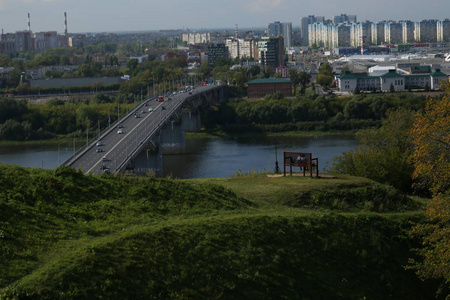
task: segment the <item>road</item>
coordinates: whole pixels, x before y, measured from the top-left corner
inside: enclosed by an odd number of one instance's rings
[[[91,141],[84,151],[82,151],[74,161],[69,161],[68,165],[76,169],[80,169],[86,174],[90,173],[96,175],[104,173],[114,173],[123,168],[122,163],[127,162],[137,148],[147,141],[149,137],[159,131],[161,126],[170,115],[185,102],[187,98],[195,96],[195,93],[200,93],[211,88],[210,86],[196,87],[192,95],[187,92],[174,95],[166,96],[164,102],[158,102],[153,99],[147,99],[139,104],[127,115],[120,120],[120,129],[117,124],[114,128],[111,128],[101,135],[100,146],[95,145],[99,141]],[[139,115],[139,117],[135,117],[135,113]],[[148,111],[150,107],[153,111]],[[102,152],[97,152],[99,148]],[[120,135],[119,130],[123,131]]]

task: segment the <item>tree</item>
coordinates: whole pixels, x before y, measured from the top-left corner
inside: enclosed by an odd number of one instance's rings
[[[330,87],[333,81],[333,77],[328,75],[324,75],[319,74],[316,78],[316,83],[324,87]]]
[[[197,72],[200,77],[200,78],[205,79],[209,77],[211,72],[210,66],[209,66],[207,62],[203,62],[198,69],[198,71]]]
[[[333,76],[333,70],[330,64],[328,63],[324,63],[319,67],[319,71],[318,69],[320,75],[324,75]]]
[[[332,171],[357,176],[366,177],[382,183],[389,184],[402,191],[410,193],[411,191],[413,167],[409,159],[411,152],[411,140],[410,131],[413,121],[413,115],[411,111],[402,108],[397,110],[391,110],[387,112],[386,119],[383,120],[381,128],[362,131],[357,136],[361,143],[359,147],[353,151],[349,151],[340,156],[334,164]],[[360,102],[356,100],[352,102],[355,110],[361,109]]]
[[[299,79],[299,83],[301,87],[301,94],[304,94],[307,86],[310,84],[311,79],[311,75],[305,72],[306,71],[301,71],[298,75]]]
[[[433,196],[426,208],[425,215],[427,222],[423,224],[418,224],[411,233],[422,238],[422,249],[415,249],[423,258],[422,262],[411,260],[411,268],[417,269],[417,274],[423,278],[434,278],[443,279],[447,286],[450,287],[450,168],[450,83],[445,83],[446,94],[441,100],[429,99],[423,114],[416,116],[412,131],[414,150],[411,157],[415,167],[413,175],[422,186],[429,188]]]
[[[129,72],[133,72],[137,67],[139,63],[138,59],[131,59],[127,61],[127,68],[131,71]]]
[[[252,65],[254,66],[251,66],[250,71],[251,76],[256,76],[260,74],[261,70],[260,66],[256,65]]]
[[[290,69],[289,71],[289,75],[293,89],[293,94],[295,97],[296,93],[296,91],[298,84],[299,86],[300,80],[299,73],[297,69]]]
[[[323,63],[319,68],[319,73],[317,77],[316,78],[316,82],[320,85],[324,87],[328,87],[332,84],[334,79],[333,74],[333,70],[330,64],[328,63]]]
[[[9,55],[4,54],[0,54],[0,67],[8,67],[12,66],[12,61]]]
[[[274,75],[275,71],[275,68],[274,68],[270,66],[264,66],[262,70],[262,77],[265,78],[269,78]]]
[[[392,83],[390,85],[390,93],[395,93],[395,89]]]

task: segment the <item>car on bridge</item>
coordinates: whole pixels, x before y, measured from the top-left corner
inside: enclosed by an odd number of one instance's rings
[[[98,142],[97,140],[96,146],[102,146],[102,142],[99,140]]]
[[[125,132],[121,129],[120,129],[116,132],[119,134],[123,134]]]
[[[101,148],[97,148],[96,151],[97,153],[101,153],[103,150]]]
[[[118,128],[123,128],[123,124],[118,124]]]
[[[153,108],[151,107],[149,108],[148,109],[149,112],[153,112]]]

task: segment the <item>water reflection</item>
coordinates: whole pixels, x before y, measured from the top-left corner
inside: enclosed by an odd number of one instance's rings
[[[258,172],[265,170],[272,172],[275,170],[275,162],[277,158],[281,168],[283,152],[309,152],[313,153],[313,157],[318,157],[320,169],[332,163],[334,157],[356,147],[358,143],[353,136],[322,136],[320,137],[280,137],[276,139],[277,143],[277,149],[275,149],[275,138],[271,137],[258,137],[247,139],[229,139],[225,140],[221,139],[200,138],[190,139],[186,140],[185,154],[169,155],[163,155],[163,175],[179,178],[227,177],[235,174],[239,171],[244,172],[256,170]]]
[[[229,177],[239,171],[244,172],[256,170],[258,172],[266,170],[272,173],[275,169],[275,162],[277,158],[281,169],[283,152],[311,152],[314,157],[318,157],[320,170],[332,163],[333,157],[356,147],[358,143],[353,136],[342,136],[298,137],[277,137],[277,154],[275,150],[275,137],[262,137],[231,139],[205,138],[187,138],[183,154],[163,154],[163,177],[170,176],[177,178]],[[4,163],[36,168],[54,169],[73,154],[73,145],[69,143],[57,145],[53,144],[27,145],[0,145],[0,162]]]

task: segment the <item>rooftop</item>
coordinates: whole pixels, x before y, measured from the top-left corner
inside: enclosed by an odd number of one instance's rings
[[[255,79],[251,81],[250,81],[246,84],[262,84],[279,83],[291,83],[291,80],[288,78],[258,78],[260,79]]]

